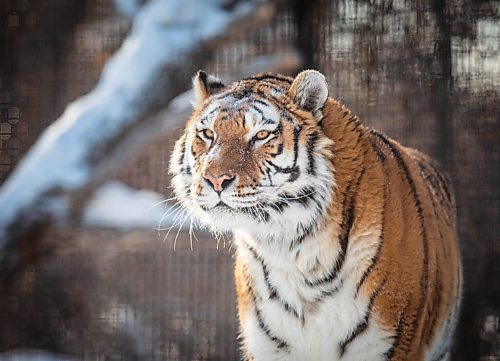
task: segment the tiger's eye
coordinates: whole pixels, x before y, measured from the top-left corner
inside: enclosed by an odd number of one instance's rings
[[[262,140],[268,137],[270,133],[269,131],[260,131],[256,133],[255,138],[259,140]]]
[[[205,130],[202,130],[203,135],[207,138],[212,139],[214,138],[214,132],[212,130],[208,129],[203,129]]]

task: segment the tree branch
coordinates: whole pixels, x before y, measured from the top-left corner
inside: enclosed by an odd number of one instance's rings
[[[164,126],[162,118],[155,116],[182,88],[178,84],[187,84],[186,80],[212,55],[214,50],[221,45],[234,40],[273,17],[276,5],[271,1],[238,1],[227,11],[222,0],[151,0],[143,6],[135,16],[132,30],[122,46],[105,67],[99,82],[92,92],[69,105],[64,114],[45,131],[0,190],[0,272],[17,269],[37,258],[40,239],[45,231],[55,224],[72,217],[81,207],[76,205],[83,201],[77,195],[87,195],[125,163],[126,159],[120,155],[125,149],[134,148],[134,152],[144,146]]]

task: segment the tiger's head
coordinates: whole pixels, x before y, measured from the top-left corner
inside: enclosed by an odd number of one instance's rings
[[[250,233],[258,239],[275,240],[299,240],[316,229],[331,201],[331,192],[334,180],[331,158],[332,141],[323,133],[321,123],[323,115],[322,109],[328,97],[327,83],[323,74],[313,70],[306,70],[297,75],[295,79],[278,75],[264,74],[245,79],[226,86],[220,80],[200,70],[193,79],[193,86],[196,97],[195,108],[182,136],[176,143],[170,164],[176,196],[191,215],[216,232],[234,231],[240,229]]]

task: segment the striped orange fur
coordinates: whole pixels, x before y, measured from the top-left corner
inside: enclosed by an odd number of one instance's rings
[[[262,74],[225,86],[215,78],[199,72],[193,81],[197,100],[194,112],[172,155],[171,167],[177,196],[191,213],[215,232],[234,232],[236,245],[235,272],[243,355],[246,360],[448,360],[460,302],[461,268],[457,238],[455,205],[448,178],[432,159],[364,126],[348,109],[327,95],[325,78],[317,71],[303,71],[295,79],[279,75]]]

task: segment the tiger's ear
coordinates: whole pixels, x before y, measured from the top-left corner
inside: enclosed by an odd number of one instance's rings
[[[315,70],[306,70],[299,73],[294,80],[288,91],[288,94],[297,105],[305,110],[310,111],[317,118],[318,113],[325,103],[328,97],[328,86],[324,75]]]
[[[199,70],[193,78],[192,82],[195,95],[195,106],[202,102],[207,98],[212,95],[219,92],[224,88],[224,84],[217,77],[207,74],[204,70]]]

